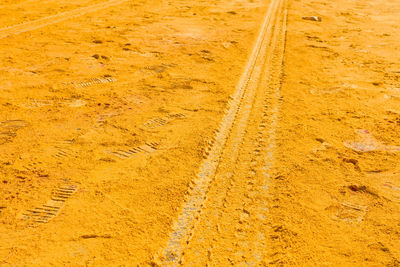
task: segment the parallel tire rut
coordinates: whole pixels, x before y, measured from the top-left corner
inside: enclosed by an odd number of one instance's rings
[[[280,90],[282,74],[282,67],[284,51],[286,16],[286,11],[283,17],[277,17],[276,24],[270,47],[272,51],[271,56],[265,63],[257,94],[253,104],[246,131],[235,166],[227,168],[219,168],[217,176],[212,183],[193,237],[184,252],[185,263],[194,265],[223,266],[231,264],[238,266],[255,266],[266,264],[264,257],[267,245],[265,237],[269,229],[265,222],[268,212],[270,178],[273,174],[275,139],[275,130],[277,126],[280,96]],[[225,174],[229,171],[233,172],[227,181]],[[231,152],[226,151],[226,159]]]
[[[229,194],[235,194],[235,184],[237,180],[243,180],[243,171],[249,171],[248,166],[256,167],[262,144],[256,141],[257,147],[253,147],[256,135],[249,137],[252,125],[259,125],[258,121],[262,118],[260,114],[262,102],[258,101],[264,97],[267,90],[262,86],[266,86],[277,89],[271,82],[275,79],[276,75],[270,65],[282,64],[273,55],[280,52],[277,45],[282,45],[283,40],[276,35],[283,34],[281,23],[286,23],[285,19],[282,20],[284,4],[282,0],[271,1],[270,7],[266,16],[253,51],[228,109],[212,142],[207,150],[205,159],[200,168],[198,176],[193,180],[181,213],[173,227],[168,243],[164,251],[155,257],[155,261],[161,265],[174,266],[184,263],[188,257],[188,262],[194,263],[194,259],[202,253],[206,253],[206,261],[195,260],[202,265],[211,261],[213,245],[201,253],[197,250],[194,251],[194,258],[190,258],[192,239],[194,244],[205,238],[196,236],[197,232],[201,236],[201,231],[211,231],[220,233],[221,229],[220,224],[204,226],[200,224],[203,217],[207,215],[204,210],[213,214],[233,204],[226,200],[231,198]],[[241,162],[244,152],[242,148],[247,146],[254,149],[253,155],[250,161]],[[252,252],[257,262],[261,260],[260,252],[253,252],[260,248],[254,248]],[[243,218],[250,215],[246,209],[240,208]],[[250,189],[257,194],[259,188],[254,187]],[[256,172],[251,167],[249,172],[254,176]],[[217,189],[218,193],[215,195],[209,192]],[[258,235],[259,243],[262,242],[262,237]],[[222,186],[216,181],[222,181]],[[258,202],[251,205],[258,206]],[[220,265],[225,262],[216,262]],[[199,229],[204,227],[208,230]],[[249,153],[247,148],[245,153]]]

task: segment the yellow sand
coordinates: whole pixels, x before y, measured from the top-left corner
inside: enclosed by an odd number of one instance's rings
[[[400,262],[400,170],[398,166],[400,139],[400,65],[397,58],[400,29],[397,22],[400,8],[395,2],[379,0],[354,1],[266,0],[155,1],[107,0],[42,1],[21,0],[0,2],[0,266],[145,266],[177,263],[187,266],[265,265],[398,266]],[[223,144],[214,141],[222,119],[233,102],[232,98],[253,49],[269,7],[276,2],[283,3],[271,17],[272,28],[265,35],[264,57],[258,60],[259,74],[238,102],[242,103]],[[179,257],[168,255],[168,245],[176,223],[195,194],[199,169],[219,147],[221,151],[215,175],[211,177],[199,205],[200,212],[189,224],[190,240],[184,240]],[[322,22],[303,20],[302,16],[321,16]]]

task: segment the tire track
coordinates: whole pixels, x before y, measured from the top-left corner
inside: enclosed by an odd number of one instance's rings
[[[263,258],[263,252],[266,248],[266,241],[265,234],[268,229],[263,223],[266,219],[268,208],[266,204],[268,200],[269,189],[272,176],[275,158],[274,155],[276,143],[276,130],[278,126],[281,97],[281,91],[283,79],[283,75],[285,48],[286,44],[287,8],[285,2],[283,15],[279,37],[277,49],[274,63],[272,65],[276,68],[272,70],[273,75],[270,80],[271,87],[270,98],[266,98],[264,105],[263,118],[261,124],[259,124],[257,141],[259,142],[260,147],[264,146],[264,154],[261,161],[260,175],[261,185],[258,191],[260,201],[256,212],[256,216],[261,226],[255,239],[256,244],[253,253],[253,257],[257,260],[256,264],[266,264]],[[265,132],[266,125],[269,125],[268,130]]]
[[[224,180],[229,179],[236,174],[228,172],[234,170],[236,163],[246,130],[248,119],[252,110],[254,98],[259,86],[260,79],[265,62],[269,62],[274,49],[268,49],[273,32],[273,26],[275,18],[278,14],[283,1],[281,0],[276,0],[271,2],[269,9],[266,15],[253,50],[243,74],[230,103],[230,106],[222,120],[217,131],[215,139],[211,144],[206,153],[207,157],[203,162],[197,176],[192,182],[187,196],[187,200],[183,206],[182,211],[174,225],[165,250],[159,255],[155,257],[155,261],[163,265],[170,265],[175,266],[183,263],[183,258],[185,249],[188,245],[193,235],[196,224],[199,220],[204,203],[207,199],[207,195],[211,183],[214,179],[218,168],[225,171],[217,171],[224,175]],[[229,153],[228,160],[221,165],[221,158],[225,153]]]
[[[129,0],[111,0],[105,2],[84,7],[73,10],[60,13],[39,19],[15,25],[0,29],[0,39],[2,39],[14,35],[31,31],[64,21],[70,19],[85,15],[85,14],[108,8],[109,7],[118,5],[128,1]]]
[[[280,91],[282,76],[282,62],[284,51],[286,16],[284,11],[283,17],[277,16],[276,25],[269,48],[271,52],[265,63],[265,69],[260,80],[258,91],[253,106],[248,125],[235,166],[226,168],[219,167],[217,176],[210,189],[194,235],[185,252],[185,263],[196,266],[224,266],[228,265],[241,266],[255,266],[264,265],[263,258],[266,247],[266,240],[265,235],[269,230],[265,222],[268,215],[269,192],[270,178],[272,174],[274,162],[275,138],[275,130],[277,126],[279,106]],[[227,148],[225,158],[229,160],[230,152]],[[220,165],[225,165],[225,159]],[[224,175],[230,171],[231,175]]]

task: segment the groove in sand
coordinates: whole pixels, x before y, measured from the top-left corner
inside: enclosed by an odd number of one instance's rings
[[[251,107],[251,99],[254,95],[255,88],[257,87],[258,81],[264,61],[262,60],[267,52],[264,48],[265,44],[268,40],[265,40],[266,34],[272,27],[272,17],[278,11],[281,1],[277,0],[271,2],[269,9],[266,15],[251,55],[241,78],[235,92],[229,108],[222,120],[220,127],[216,134],[215,142],[201,166],[198,175],[192,182],[191,189],[188,200],[184,205],[182,211],[174,225],[166,248],[161,256],[163,261],[163,265],[179,265],[183,252],[183,248],[192,235],[191,231],[194,226],[194,222],[202,208],[202,206],[206,197],[207,189],[216,172],[225,144],[242,105],[245,104],[244,108],[248,111]],[[244,129],[249,112],[245,112],[239,123]],[[250,91],[245,99],[245,94],[249,89]]]
[[[12,35],[16,35],[22,33],[32,31],[43,27],[61,22],[69,19],[74,18],[85,15],[85,14],[96,11],[127,2],[129,0],[111,0],[105,2],[84,7],[69,11],[64,12],[49,16],[39,19],[15,25],[0,29],[0,39],[2,39]]]

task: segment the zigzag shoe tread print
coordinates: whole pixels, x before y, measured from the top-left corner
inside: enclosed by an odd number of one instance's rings
[[[72,151],[69,149],[58,147],[54,147],[57,149],[56,153],[52,155],[54,157],[52,158],[60,159],[69,157]]]
[[[77,191],[78,187],[75,185],[68,184],[70,185],[64,185],[57,188],[52,191],[51,199],[44,204],[40,206],[36,207],[32,209],[28,209],[19,216],[20,219],[30,220],[35,223],[47,223],[58,215],[68,199]]]
[[[98,84],[103,84],[115,82],[117,81],[117,79],[112,77],[101,77],[99,78],[93,78],[83,81],[77,81],[79,82],[74,81],[69,83],[65,83],[64,85],[71,85],[76,88],[76,89],[89,87]]]
[[[116,151],[110,152],[108,152],[115,156],[122,159],[127,159],[141,153],[145,153],[148,154],[153,152],[157,150],[158,148],[159,143],[153,142],[148,142],[143,145],[129,149],[121,149]]]
[[[172,121],[176,119],[181,119],[186,117],[186,115],[182,113],[172,113],[174,114],[169,114],[161,118],[157,118],[151,119],[144,123],[143,125],[145,128],[152,129],[163,126]]]

